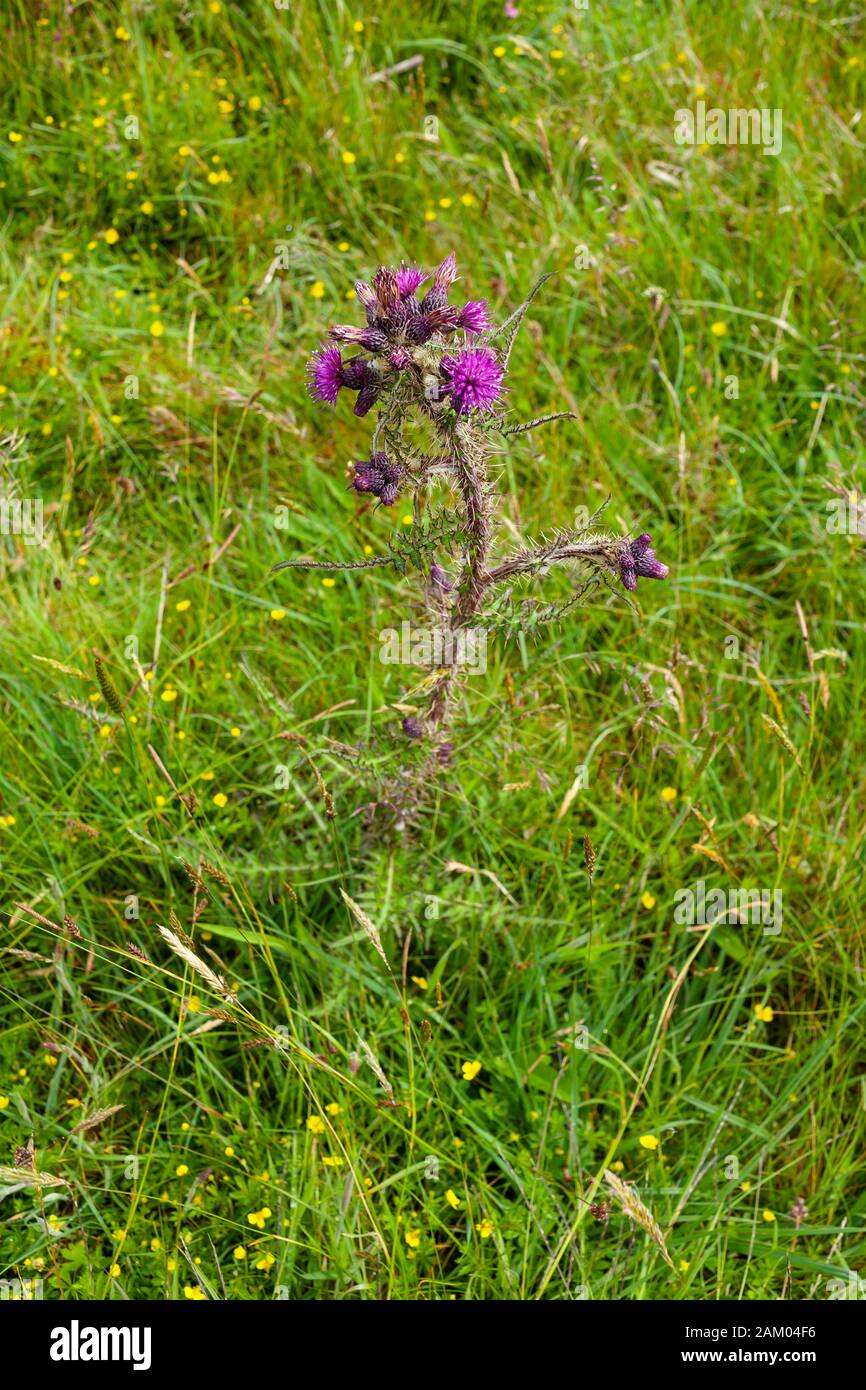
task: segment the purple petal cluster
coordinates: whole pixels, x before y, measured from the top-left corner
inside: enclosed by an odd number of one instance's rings
[[[391,462],[385,452],[373,452],[368,460],[355,465],[353,487],[358,493],[375,495],[386,506],[391,506],[397,499],[402,471],[398,465]]]
[[[446,378],[446,389],[450,394],[451,402],[457,414],[465,414],[473,410],[484,411],[490,410],[501,394],[504,371],[496,356],[490,349],[466,349],[456,356],[442,358],[442,368]]]
[[[413,366],[412,350],[432,342],[444,343],[459,330],[474,336],[492,326],[485,300],[473,300],[459,307],[449,305],[449,292],[457,276],[456,258],[452,252],[430,275],[415,263],[402,263],[398,269],[380,265],[371,284],[359,280],[354,290],[367,318],[365,325],[339,324],[330,329],[330,343],[317,350],[308,367],[310,395],[318,401],[334,408],[342,388],[358,391],[354,412],[361,417],[373,407],[391,373],[406,371]],[[344,363],[339,347],[351,347],[371,356],[358,355]],[[429,280],[429,285],[419,301],[419,293]],[[465,409],[477,408],[467,403]]]
[[[627,591],[634,592],[637,588],[638,577],[660,580],[666,578],[669,571],[667,566],[658,560],[652,547],[651,535],[643,533],[633,541],[624,543],[619,552],[617,559],[620,578]]]

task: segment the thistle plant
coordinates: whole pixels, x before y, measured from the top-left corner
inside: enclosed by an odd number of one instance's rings
[[[372,284],[358,282],[355,293],[366,315],[365,325],[336,325],[308,364],[309,390],[315,400],[335,410],[343,393],[353,393],[355,415],[377,414],[368,456],[354,464],[350,488],[377,507],[392,508],[401,497],[413,499],[413,526],[393,533],[385,555],[358,562],[287,560],[274,568],[363,569],[390,565],[402,574],[419,573],[432,626],[444,634],[440,659],[424,684],[423,711],[402,721],[407,738],[434,740],[433,757],[446,762],[452,747],[441,737],[452,716],[460,675],[461,636],[471,629],[509,634],[559,620],[601,582],[635,592],[639,579],[663,579],[669,571],[655,556],[648,533],[632,539],[614,535],[597,524],[601,509],[584,526],[562,527],[539,543],[497,554],[497,521],[500,499],[492,466],[501,440],[574,416],[567,410],[514,424],[506,411],[508,368],[515,337],[532,300],[549,276],[543,276],[504,324],[493,325],[485,300],[472,300],[459,307],[448,302],[458,273],[453,252],[429,275],[415,264],[378,268]],[[572,566],[580,578],[571,596],[560,603],[542,603],[527,590],[558,566]],[[445,486],[445,500],[437,501],[436,489]]]

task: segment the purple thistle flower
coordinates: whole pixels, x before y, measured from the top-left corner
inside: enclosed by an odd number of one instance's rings
[[[375,376],[367,360],[362,357],[354,357],[344,365],[342,381],[343,385],[350,389],[359,390],[365,385],[375,380]]]
[[[426,314],[422,313],[409,320],[406,326],[406,336],[409,341],[419,345],[428,341],[433,335],[434,330]]]
[[[397,348],[388,354],[388,363],[398,371],[406,370],[411,364],[412,360],[409,353],[403,348]]]
[[[339,349],[332,346],[323,346],[314,353],[308,365],[308,390],[313,400],[335,407],[340,388],[345,384],[342,360]]]
[[[379,496],[380,500],[383,506],[390,507],[396,502],[398,495],[398,489],[395,483],[391,482],[387,482],[383,484]]]
[[[420,308],[422,315],[434,310],[447,307],[448,301],[447,290],[433,287],[425,295],[421,301]]]
[[[402,728],[405,735],[410,738],[419,739],[424,737],[424,730],[423,725],[420,720],[412,716],[406,716],[402,722]]]
[[[330,336],[333,341],[341,343],[356,343],[372,352],[382,352],[388,347],[388,340],[386,336],[379,328],[371,327],[359,328],[353,325],[336,325],[330,329]]]
[[[365,309],[369,311],[375,310],[377,306],[377,301],[375,292],[366,282],[358,281],[355,286],[355,292],[358,299]]]
[[[448,301],[448,290],[456,276],[456,259],[453,251],[437,268],[434,274],[433,285],[421,301],[421,311],[425,313],[447,307]]]
[[[436,751],[436,759],[441,766],[446,766],[450,761],[454,751],[453,744],[447,741],[440,744]]]
[[[448,379],[448,386],[454,408],[458,414],[465,414],[473,410],[488,411],[500,396],[504,372],[494,353],[488,349],[466,349],[456,356],[442,358],[442,366]]]
[[[457,322],[459,327],[470,333],[475,334],[485,330],[491,327],[491,321],[488,313],[486,300],[468,301],[459,312]]]
[[[444,307],[430,311],[426,316],[428,322],[433,332],[452,333],[458,326],[458,311],[445,305]]]
[[[427,277],[420,267],[416,264],[407,266],[403,262],[396,273],[397,288],[401,297],[405,298],[414,294]]]
[[[400,465],[392,462],[384,452],[376,451],[371,454],[370,459],[356,464],[352,484],[353,488],[360,493],[370,493],[378,497],[387,505],[391,505],[396,499],[398,491],[397,485],[402,474]]]
[[[376,451],[371,454],[370,461],[370,466],[381,471],[385,482],[397,482],[402,474],[399,465],[392,463],[387,454],[382,451]]]
[[[400,299],[396,273],[389,267],[382,266],[378,269],[374,278],[374,285],[379,311],[382,315],[386,317],[396,309]]]
[[[352,487],[359,493],[368,493],[378,496],[383,485],[382,473],[366,464],[356,464]]]
[[[360,389],[353,409],[356,416],[360,418],[366,415],[375,404],[380,393],[380,386],[374,379],[364,384]]]
[[[634,592],[637,588],[638,577],[660,580],[666,578],[669,571],[668,566],[658,561],[652,547],[651,536],[647,533],[643,533],[633,541],[624,543],[618,554],[619,577],[627,591]]]
[[[452,252],[441,262],[434,273],[434,287],[438,289],[447,290],[453,283],[456,277],[456,254]]]

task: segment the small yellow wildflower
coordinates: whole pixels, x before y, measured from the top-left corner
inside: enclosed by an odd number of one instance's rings
[[[763,1211],[762,1216],[763,1220],[768,1223],[772,1223],[776,1220],[776,1216],[772,1211],[767,1209]]]
[[[220,808],[224,807],[227,803],[228,799],[225,793],[215,793],[212,799],[213,803]]]
[[[104,240],[109,245],[114,245],[120,240],[120,234],[115,228],[111,227],[104,232]]]
[[[307,1119],[306,1126],[309,1131],[315,1135],[320,1135],[326,1132],[326,1126],[323,1120],[318,1115],[310,1115]]]
[[[772,1022],[774,1017],[773,1009],[768,1005],[763,1005],[755,1004],[754,1009],[755,1015],[758,1020],[767,1023]]]
[[[492,1235],[494,1227],[491,1221],[485,1218],[481,1223],[476,1224],[476,1230],[482,1239],[487,1239]]]
[[[463,1079],[467,1081],[471,1081],[475,1079],[482,1069],[482,1063],[476,1060],[463,1063],[461,1068]]]
[[[723,337],[727,332],[727,324],[720,321],[712,323],[710,331],[715,337]]]
[[[405,1240],[410,1249],[418,1249],[420,1245],[420,1230],[416,1229],[412,1229],[405,1232]]]
[[[451,1208],[456,1210],[460,1208],[462,1204],[453,1189],[446,1189],[445,1198]]]
[[[659,1145],[659,1140],[654,1134],[646,1134],[639,1137],[639,1144],[646,1149],[652,1151],[656,1150]]]
[[[656,899],[653,894],[646,890],[642,895],[640,901],[642,906],[647,910],[652,909],[656,903]]]
[[[198,1285],[194,1286],[185,1285],[184,1290],[184,1294],[186,1298],[192,1301],[206,1301],[206,1295]]]
[[[661,792],[662,800],[668,803],[671,803],[676,800],[678,793],[676,788],[668,786],[663,788]]]
[[[341,157],[343,163],[347,166],[352,166],[356,161],[356,155],[350,151],[343,151]]]

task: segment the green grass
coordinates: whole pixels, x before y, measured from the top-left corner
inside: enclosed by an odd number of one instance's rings
[[[864,1267],[862,897],[866,584],[861,537],[827,533],[827,501],[861,488],[863,395],[862,20],[849,4],[521,6],[515,22],[496,3],[393,0],[378,16],[337,3],[191,5],[185,26],[172,5],[65,8],[6,0],[4,110],[0,144],[0,409],[5,496],[44,499],[44,545],[3,535],[0,826],[3,884],[0,1165],[33,1134],[37,1166],[64,1186],[0,1184],[0,1278],[42,1277],[44,1297],[375,1299],[827,1298],[828,1281]],[[437,260],[454,248],[466,288],[505,317],[543,270],[554,271],[514,351],[509,402],[517,419],[565,408],[579,417],[509,442],[502,452],[503,546],[537,535],[604,501],[614,531],[649,530],[671,579],[639,589],[637,608],[605,592],[562,626],[491,649],[487,673],[466,682],[453,735],[457,753],[404,844],[377,842],[357,812],[396,759],[422,758],[398,734],[414,675],[378,661],[378,632],[411,616],[418,594],[387,569],[322,578],[270,566],[298,553],[345,560],[382,551],[395,518],[346,494],[346,464],[366,454],[371,422],[319,414],[303,391],[304,363],[331,323],[356,317],[347,293],[382,260]],[[782,108],[784,149],[677,146],[674,113],[701,93],[709,105]],[[781,933],[742,924],[691,932],[674,920],[676,893],[704,878],[710,887],[782,890]],[[607,1225],[588,1213],[614,1163],[665,1231],[674,1269],[615,1202]],[[172,911],[239,998],[229,1006],[158,935]],[[342,887],[376,923],[388,969],[341,898]],[[119,720],[98,689],[95,651],[127,703]],[[183,867],[205,860],[221,871],[205,903]],[[368,76],[417,53],[424,65],[387,85]],[[364,1058],[360,1038],[379,1059],[395,1105]],[[598,853],[592,889],[582,863],[585,833]],[[81,930],[59,935],[15,903]],[[124,1107],[89,1131],[73,1125],[110,1106]],[[261,288],[280,242],[290,263]],[[569,578],[556,575],[543,592],[564,599]],[[583,766],[588,783],[561,809]]]

